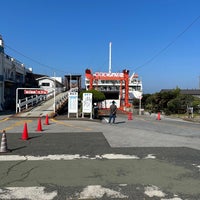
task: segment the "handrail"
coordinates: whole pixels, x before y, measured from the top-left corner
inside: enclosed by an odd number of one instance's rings
[[[26,110],[31,107],[36,106],[40,103],[42,103],[42,102],[52,98],[54,95],[54,91],[51,92],[47,94],[37,95],[33,95],[29,97],[27,97],[23,99],[19,99],[16,105],[16,113],[21,112],[24,110]],[[68,97],[68,93],[64,93],[61,97],[57,97],[56,101],[55,99],[54,101],[55,105],[53,106],[55,110],[55,111],[61,108],[63,104],[67,101]]]
[[[33,95],[29,97],[27,97],[24,99],[19,99],[17,103],[17,107],[16,111],[22,112],[21,111],[29,108],[34,106],[43,101],[46,100],[46,95]]]

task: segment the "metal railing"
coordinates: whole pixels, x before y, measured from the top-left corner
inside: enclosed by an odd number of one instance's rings
[[[29,108],[33,108],[33,107],[38,105],[45,101],[49,100],[50,99],[54,98],[53,108],[54,112],[62,107],[63,104],[67,101],[68,97],[68,92],[63,93],[61,96],[54,96],[56,95],[54,91],[53,91],[49,93],[44,95],[33,95],[29,97],[27,97],[23,99],[19,99],[16,104],[16,113],[21,112],[25,110],[28,110]]]
[[[59,110],[68,99],[68,93],[66,93],[64,94],[55,101],[55,110]]]
[[[28,110],[27,109],[36,105],[45,100],[46,100],[46,95],[32,95],[34,96],[27,97],[23,99],[19,99],[16,107],[16,113],[21,112],[24,110]]]

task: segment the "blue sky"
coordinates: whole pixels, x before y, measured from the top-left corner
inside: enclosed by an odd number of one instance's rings
[[[109,58],[109,42],[112,42],[112,72],[120,72],[124,69],[128,69],[131,73],[136,72],[142,78],[144,93],[151,93],[158,92],[162,89],[174,88],[178,87],[182,89],[198,89],[200,77],[200,21],[199,16],[200,0],[17,0],[0,0],[1,18],[0,33],[4,40],[6,53],[22,62],[28,67],[33,68],[33,72],[44,74],[51,76],[63,76],[69,74],[80,74],[84,76],[85,69],[89,68],[94,72],[99,71],[104,72],[108,72]]]

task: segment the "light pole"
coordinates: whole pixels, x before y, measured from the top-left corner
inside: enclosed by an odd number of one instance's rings
[[[55,95],[56,97],[55,92],[55,87],[54,89],[54,104],[53,109],[55,114],[56,110],[56,106]]]
[[[71,90],[71,73],[70,75],[69,86],[69,90]]]
[[[139,115],[141,115],[141,102],[142,96],[140,96],[139,99]]]
[[[54,105],[53,108],[55,114],[56,111],[56,84],[55,71],[54,74]]]
[[[200,88],[200,75],[199,77],[199,90]]]

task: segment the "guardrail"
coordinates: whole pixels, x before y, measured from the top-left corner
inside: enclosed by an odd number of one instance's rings
[[[46,95],[32,95],[32,96],[24,98],[25,99],[19,99],[17,104],[16,113],[34,106],[43,101],[47,99]]]
[[[23,99],[19,99],[16,105],[16,113],[21,112],[24,110],[27,110],[32,107],[36,106],[44,101],[54,98],[54,106],[53,104],[54,112],[62,107],[63,104],[67,101],[68,97],[68,93],[69,92],[65,93],[59,97],[57,96],[55,96],[54,91],[51,92],[47,94],[41,95],[33,95],[29,97],[27,97]]]
[[[68,93],[63,94],[60,98],[59,96],[59,99],[56,100],[55,105],[55,110],[59,110],[68,99]]]

